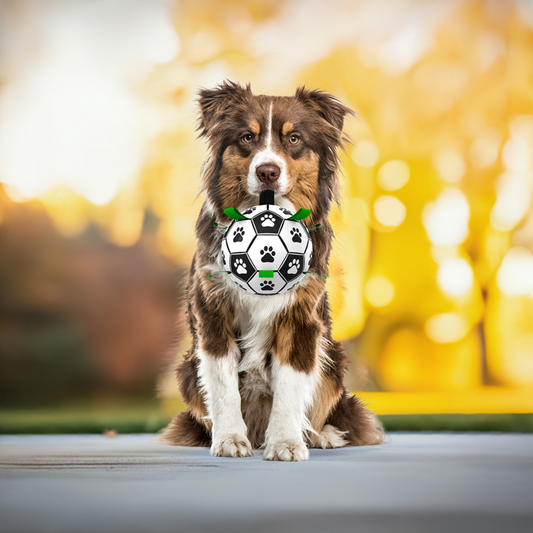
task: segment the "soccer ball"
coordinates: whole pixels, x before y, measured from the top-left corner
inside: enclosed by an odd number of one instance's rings
[[[233,220],[225,232],[222,244],[222,257],[225,269],[232,280],[244,291],[260,295],[271,295],[280,294],[292,289],[302,280],[309,267],[312,256],[312,244],[307,227],[299,220],[287,220],[294,214],[285,208],[274,205],[259,205],[249,208],[241,214],[247,218],[243,220]]]

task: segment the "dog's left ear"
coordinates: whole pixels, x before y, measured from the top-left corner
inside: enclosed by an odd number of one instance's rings
[[[345,117],[348,115],[356,115],[352,110],[343,104],[333,96],[325,91],[317,90],[310,90],[303,86],[298,88],[295,94],[295,98],[312,108],[323,118],[329,123],[342,132]]]

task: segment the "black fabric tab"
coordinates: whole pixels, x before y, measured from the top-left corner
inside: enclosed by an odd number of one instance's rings
[[[259,201],[261,206],[262,205],[274,205],[274,191],[270,189],[266,189],[266,190],[261,191]]]

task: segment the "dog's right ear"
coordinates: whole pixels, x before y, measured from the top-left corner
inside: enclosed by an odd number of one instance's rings
[[[239,100],[243,100],[247,96],[251,96],[251,87],[249,83],[246,87],[228,80],[225,81],[213,89],[200,89],[198,101],[200,109],[200,116],[198,128],[200,132],[200,136],[208,136],[213,126],[230,108],[232,103]]]
[[[303,86],[296,89],[295,98],[315,110],[319,115],[340,132],[343,130],[344,120],[347,115],[355,116],[354,112],[329,93],[321,90],[310,90]]]

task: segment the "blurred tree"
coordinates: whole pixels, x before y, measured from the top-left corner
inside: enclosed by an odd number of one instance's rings
[[[159,256],[155,250],[155,237],[147,233],[139,243],[130,248],[120,248],[109,244],[95,227],[91,226],[79,238],[67,239],[57,234],[48,215],[38,204],[12,204],[3,194],[0,200],[4,219],[0,229],[0,370],[0,401],[2,405],[27,404],[35,405],[97,394],[151,394],[172,338],[177,285],[173,265]]]

